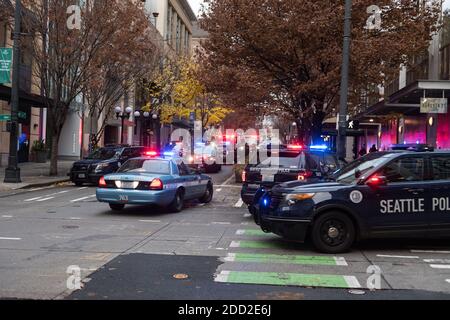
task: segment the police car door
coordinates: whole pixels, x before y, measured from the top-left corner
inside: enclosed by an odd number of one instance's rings
[[[385,165],[374,175],[370,177],[385,177],[388,184],[377,186],[365,186],[365,195],[368,199],[365,203],[368,226],[375,233],[407,233],[415,230],[417,233],[408,235],[424,235],[428,227],[428,216],[426,210],[426,196],[424,188],[422,184],[425,178],[426,160],[423,156],[407,155],[396,159]]]
[[[430,157],[431,163],[431,176],[432,180],[429,182],[428,187],[430,194],[429,198],[430,206],[429,212],[430,220],[430,232],[432,232],[434,236],[443,235],[448,236],[450,229],[450,153],[444,154],[434,154]]]

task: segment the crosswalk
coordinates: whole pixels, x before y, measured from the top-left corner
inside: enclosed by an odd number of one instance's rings
[[[252,228],[236,230],[236,239],[230,242],[227,256],[222,259],[224,263],[218,269],[215,276],[215,282],[224,283],[287,286],[340,288],[356,289],[362,287],[356,276],[346,273],[349,265],[344,257],[339,256],[299,254],[299,250],[288,250],[279,243],[273,235],[266,234],[260,230]]]

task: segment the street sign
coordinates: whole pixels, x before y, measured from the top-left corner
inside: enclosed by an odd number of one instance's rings
[[[421,113],[432,114],[446,114],[448,109],[448,99],[446,98],[422,98],[421,101],[420,107],[420,111]]]
[[[10,83],[11,81],[11,75],[12,55],[12,48],[0,48],[0,84]]]
[[[0,121],[4,122],[5,121],[11,121],[11,115],[1,114],[0,117]]]
[[[351,120],[347,122],[347,129],[352,130],[359,130],[360,128],[360,122],[356,120]]]

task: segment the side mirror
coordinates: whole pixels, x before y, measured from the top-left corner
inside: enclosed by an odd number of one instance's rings
[[[388,185],[388,181],[386,177],[384,176],[378,176],[376,175],[371,177],[366,181],[366,185],[367,185],[372,188],[377,188],[381,186],[385,186]]]

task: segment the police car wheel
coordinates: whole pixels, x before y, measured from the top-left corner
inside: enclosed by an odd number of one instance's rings
[[[314,222],[311,234],[311,236],[314,246],[320,251],[326,253],[340,253],[348,251],[351,247],[355,239],[355,227],[351,219],[343,213],[339,212],[330,212],[322,215]]]
[[[213,191],[213,186],[209,183],[205,192],[205,193],[200,200],[201,203],[210,203],[212,201],[213,195],[214,189]]]
[[[175,196],[175,198],[169,207],[169,209],[171,212],[178,213],[182,211],[184,204],[184,194],[182,190],[178,190]]]
[[[125,205],[123,204],[109,204],[110,208],[114,211],[122,211],[125,207]]]

